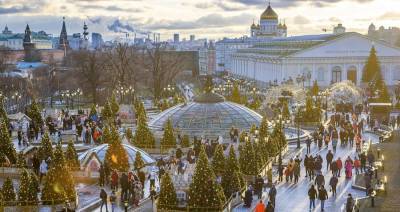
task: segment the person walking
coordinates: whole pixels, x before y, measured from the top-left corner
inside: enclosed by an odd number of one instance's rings
[[[333,197],[334,196],[336,196],[336,190],[338,182],[338,178],[337,177],[333,175],[330,180],[329,186],[330,185],[331,187]]]
[[[128,191],[129,187],[128,176],[127,177],[126,173],[122,173],[121,177],[120,177],[121,193],[121,201],[124,201],[128,199]]]
[[[249,186],[245,193],[244,202],[244,207],[249,208],[250,208],[253,200],[253,193],[251,189],[251,186]]]
[[[106,191],[102,188],[100,192],[100,198],[102,202],[101,205],[100,210],[101,212],[103,207],[105,204],[106,212],[108,212],[107,199],[107,195]]]
[[[114,171],[113,169],[111,177],[111,189],[115,191],[116,190],[118,189],[118,177],[119,179],[118,174],[115,169]]]
[[[310,189],[308,190],[308,194],[310,202],[310,207],[309,205],[310,212],[313,209],[315,209],[315,200],[317,196],[317,192],[314,186],[315,185],[311,185]]]
[[[364,152],[362,152],[359,156],[361,164],[361,172],[364,172],[365,174],[366,170],[366,160],[367,160],[366,156]]]
[[[330,137],[331,137],[332,144],[333,150],[336,154],[336,150],[338,139],[338,133],[336,129],[337,128],[333,128],[333,130]]]
[[[318,195],[319,199],[321,202],[321,211],[324,211],[324,204],[326,199],[328,199],[328,195],[326,190],[325,190],[324,186],[321,186],[318,191]]]
[[[261,199],[262,195],[262,189],[264,185],[264,181],[262,177],[259,175],[258,175],[255,181],[255,192],[257,193],[258,199]]]
[[[357,157],[355,157],[354,162],[354,166],[356,174],[357,175],[361,174],[360,173],[361,162],[360,161]]]
[[[351,179],[352,177],[353,162],[350,157],[350,156],[346,159],[345,164],[345,169],[346,177],[347,179]]]
[[[317,186],[317,188],[323,187],[325,183],[325,180],[323,175],[322,174],[318,174],[315,179],[315,183]]]
[[[300,173],[300,164],[296,162],[293,169],[294,175],[294,182],[297,183],[299,179]]]
[[[283,166],[279,166],[278,169],[279,176],[278,180],[279,182],[283,182],[283,178],[284,170]]]
[[[274,183],[269,191],[269,195],[268,193],[269,197],[269,199],[272,203],[275,208],[275,198],[277,194],[277,191],[275,186]]]
[[[265,206],[262,200],[261,199],[257,205],[256,204],[255,212],[264,212],[265,208]]]
[[[332,154],[331,150],[329,150],[326,156],[327,166],[327,170],[329,170],[329,167],[333,159],[333,152]]]
[[[308,136],[306,141],[307,149],[307,154],[310,154],[311,152],[311,142],[312,142],[310,138]]]
[[[351,194],[349,192],[346,202],[346,212],[353,212],[354,202],[354,200]]]
[[[43,176],[45,176],[47,174],[48,170],[48,166],[46,162],[44,161],[46,160],[42,160],[41,164],[40,165],[39,170],[40,174],[39,181],[41,184]]]
[[[268,200],[268,204],[267,204],[265,212],[274,212],[275,207],[270,200],[269,202]]]
[[[116,204],[116,194],[114,190],[113,190],[110,196],[111,210],[113,212],[114,212],[114,211]]]
[[[340,177],[341,170],[343,167],[343,165],[340,157],[336,160],[337,168],[338,177]]]
[[[101,163],[99,170],[99,186],[101,186],[101,187],[105,185],[105,180],[104,171],[104,167]]]

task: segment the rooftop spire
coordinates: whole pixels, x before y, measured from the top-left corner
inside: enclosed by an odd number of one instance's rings
[[[63,17],[63,19],[62,30],[61,30],[59,42],[60,48],[64,49],[68,47],[68,41],[66,28],[65,21],[65,17]]]

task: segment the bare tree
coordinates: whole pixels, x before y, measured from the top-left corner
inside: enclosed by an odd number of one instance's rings
[[[88,93],[92,99],[92,103],[95,104],[98,102],[98,93],[97,93],[99,89],[103,88],[108,79],[108,71],[107,67],[106,58],[102,52],[98,51],[89,51],[81,50],[81,51],[73,53],[71,57],[73,69],[75,73],[74,76],[78,82],[79,81],[83,88],[84,93]]]
[[[144,66],[151,73],[152,79],[152,91],[155,99],[160,99],[164,87],[165,87],[169,84],[174,81],[175,77],[181,72],[182,66],[182,54],[176,51],[168,51],[167,45],[162,43],[157,44],[153,44],[155,45],[150,48],[146,48],[145,53],[146,54],[143,59]]]
[[[7,47],[0,46],[0,73],[4,73],[7,69],[9,64],[10,56],[10,49],[6,48]]]
[[[113,81],[113,88],[118,85],[122,86],[126,86],[131,83],[136,90],[136,85],[139,69],[137,60],[138,58],[138,53],[137,49],[133,46],[129,46],[128,44],[123,44],[119,43],[115,48],[111,49],[108,53],[109,64],[113,74],[114,74]]]

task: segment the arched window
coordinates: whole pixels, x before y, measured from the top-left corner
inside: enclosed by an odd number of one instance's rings
[[[342,71],[341,67],[337,66],[335,66],[332,70],[332,82],[334,83],[341,82],[342,80]]]

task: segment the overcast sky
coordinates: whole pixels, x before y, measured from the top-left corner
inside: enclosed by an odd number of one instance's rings
[[[83,22],[87,21],[90,32],[100,32],[108,39],[120,35],[124,32],[134,31],[138,34],[144,34],[148,32],[154,32],[161,33],[161,40],[171,39],[174,33],[180,33],[183,38],[193,34],[198,38],[204,38],[217,39],[225,37],[238,37],[249,34],[249,27],[253,20],[258,21],[261,13],[265,10],[268,4],[266,0],[0,0],[0,28],[3,29],[6,24],[15,32],[22,32],[27,22],[33,31],[44,30],[58,36],[61,30],[62,16],[66,17],[68,35],[82,30]],[[289,35],[312,34],[323,33],[322,29],[332,29],[332,26],[341,23],[350,31],[355,31],[365,34],[370,23],[374,22],[376,26],[400,26],[400,0],[271,0],[271,5],[278,14],[280,20],[287,22]]]

